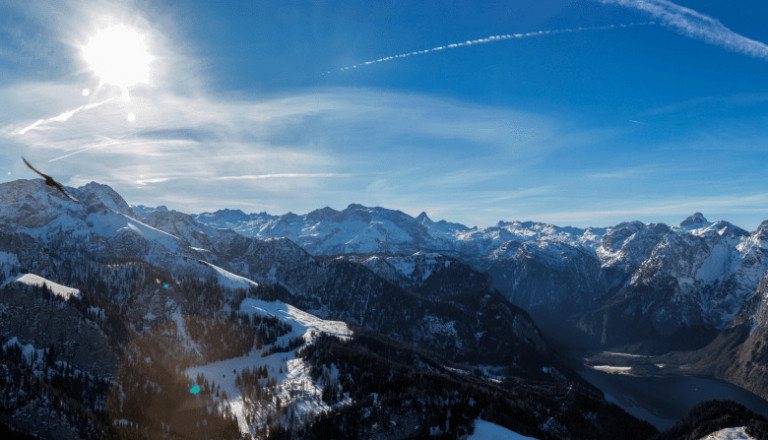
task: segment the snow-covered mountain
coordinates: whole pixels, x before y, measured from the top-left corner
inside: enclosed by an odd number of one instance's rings
[[[725,221],[710,222],[700,213],[696,213],[675,226],[630,222],[604,228],[585,228],[562,227],[534,222],[501,222],[491,227],[473,228],[443,221],[434,222],[424,213],[414,218],[399,211],[351,205],[341,212],[326,208],[301,216],[293,214],[281,216],[225,211],[196,215],[199,221],[213,226],[230,228],[244,235],[267,238],[285,237],[300,245],[312,255],[414,255],[436,253],[466,262],[476,270],[490,274],[494,286],[515,304],[529,311],[548,332],[589,344],[618,345],[648,340],[663,341],[662,346],[684,334],[688,343],[701,345],[730,322],[752,293],[768,267],[766,234],[763,225],[754,232],[749,233]],[[390,279],[398,274],[372,260],[367,265]],[[409,277],[415,282],[420,274]]]
[[[768,260],[764,251],[766,243],[762,227],[751,234],[725,221],[711,223],[698,213],[683,221],[680,226],[665,231],[663,226],[647,226],[645,238],[652,238],[639,246],[646,252],[651,249],[646,258],[627,259],[628,267],[636,267],[621,289],[614,295],[610,295],[601,308],[587,314],[580,322],[599,335],[605,344],[625,342],[632,336],[627,335],[622,342],[622,333],[632,332],[646,337],[664,340],[676,347],[685,348],[679,341],[688,340],[691,346],[702,345],[731,322],[753,293],[760,279],[768,268]],[[631,235],[624,243],[628,246],[634,239]],[[647,229],[654,230],[648,235]]]
[[[165,209],[130,208],[115,191],[95,183],[67,190],[84,203],[76,205],[36,179],[0,184],[0,341],[3,359],[0,368],[0,425],[44,437],[71,438],[225,438],[281,436],[316,438],[329,427],[341,438],[353,432],[392,438],[436,434],[455,439],[470,432],[480,416],[534,438],[570,437],[595,438],[628,434],[643,439],[654,431],[609,403],[556,357],[527,314],[494,290],[488,277],[453,257],[424,253],[403,257],[383,256],[391,272],[352,257],[314,256],[286,238],[255,238],[206,225],[189,215]],[[404,234],[426,233],[426,226],[409,224],[405,215],[385,227],[401,227]]]
[[[766,270],[766,224],[751,234],[724,222],[710,223],[697,214],[676,227],[635,222],[607,228],[564,228],[533,222],[502,222],[489,228],[472,228],[390,210],[353,205],[339,212],[326,208],[304,216],[274,216],[228,211],[194,216],[164,208],[130,207],[114,190],[96,183],[67,190],[84,203],[74,204],[37,179],[0,184],[0,433],[7,427],[45,437],[237,438],[245,436],[312,438],[355,434],[391,438],[437,435],[458,438],[471,432],[475,420],[489,420],[520,434],[537,438],[648,438],[654,430],[601,399],[602,395],[573,372],[554,353],[529,315],[508,300],[527,305],[537,317],[548,316],[608,345],[633,342],[630,329],[643,329],[642,337],[670,340],[698,327],[723,335],[746,324],[758,335],[763,313],[754,288]],[[678,332],[664,320],[668,309],[681,314]]]
[[[546,343],[523,311],[513,306],[494,291],[487,278],[461,263],[425,273],[419,285],[405,281],[405,276],[395,279],[377,270],[362,260],[311,255],[286,238],[261,239],[244,237],[230,230],[216,229],[202,224],[187,214],[160,208],[154,210],[143,208],[143,221],[182,238],[201,259],[239,275],[275,286],[285,291],[281,294],[295,305],[329,319],[341,319],[433,349],[453,353],[456,359],[495,364],[506,362],[504,353],[521,341],[536,351],[547,351]],[[447,293],[444,272],[452,273],[461,285]],[[427,255],[417,254],[411,260],[420,261]]]
[[[242,211],[219,211],[215,213],[205,213],[195,216],[200,222],[216,227],[232,229],[242,235],[261,238],[285,237],[300,245],[310,253],[318,255],[331,255],[355,253],[366,254],[381,252],[391,253],[406,252],[414,252],[421,249],[442,249],[442,240],[431,236],[429,227],[402,212],[379,208],[370,208],[360,205],[352,204],[342,211],[337,211],[327,207],[313,211],[302,216],[290,213],[277,217],[265,213],[245,215]]]

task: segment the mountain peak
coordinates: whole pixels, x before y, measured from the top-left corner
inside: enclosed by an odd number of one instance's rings
[[[428,225],[434,223],[423,210],[416,218],[416,222],[417,221],[422,224]]]
[[[93,202],[100,202],[108,208],[120,213],[133,217],[135,215],[132,209],[119,193],[109,186],[93,181],[81,187],[77,188],[77,193],[81,200]]]
[[[757,227],[756,232],[761,239],[768,240],[768,220],[765,220]]]
[[[704,216],[701,212],[696,212],[690,216],[680,223],[680,228],[686,228],[698,226],[705,226],[709,224],[708,220]]]
[[[246,217],[247,215],[245,212],[240,209],[232,209],[227,208],[218,210],[213,214],[219,214],[223,216],[227,216]]]
[[[327,206],[326,207],[313,211],[307,214],[306,217],[308,220],[317,221],[328,220],[339,212]]]

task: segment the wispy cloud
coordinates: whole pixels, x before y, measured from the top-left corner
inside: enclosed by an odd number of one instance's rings
[[[605,4],[616,4],[648,13],[662,25],[688,37],[698,39],[721,47],[734,52],[741,53],[756,58],[768,60],[768,45],[762,42],[748,38],[733,31],[725,26],[718,20],[709,16],[666,0],[597,0]]]
[[[152,84],[131,91],[131,102],[122,101],[119,91],[99,87],[87,71],[77,72],[78,47],[99,25],[103,11],[85,7],[80,15],[47,10],[51,5],[32,3],[30,17],[44,19],[49,35],[35,37],[63,52],[74,67],[60,82],[5,82],[0,91],[0,162],[8,164],[2,179],[33,177],[18,157],[22,154],[68,185],[80,185],[94,180],[111,185],[131,203],[163,204],[189,212],[237,206],[247,210],[306,212],[325,205],[341,208],[352,202],[403,209],[416,214],[421,211],[444,213],[446,219],[483,225],[501,219],[529,218],[555,222],[580,220],[593,225],[610,216],[663,215],[676,209],[707,211],[718,206],[701,199],[684,199],[683,194],[699,194],[702,180],[712,181],[712,173],[697,175],[681,187],[678,163],[657,174],[620,168],[658,162],[668,155],[637,155],[625,162],[617,158],[636,144],[628,133],[649,132],[661,122],[639,111],[620,118],[636,117],[619,129],[581,120],[564,105],[562,112],[539,113],[536,105],[518,108],[487,105],[417,93],[358,88],[285,89],[272,95],[236,95],[211,89],[216,79],[199,75],[209,61],[184,60],[184,49],[159,35],[170,27],[161,22],[142,23],[157,59]],[[605,0],[647,12],[655,22],[730,49],[762,57],[760,42],[751,53],[742,38],[705,16],[664,1]],[[603,31],[652,24],[648,22],[585,28],[559,29],[486,37],[368,61],[333,72],[469,46],[518,39]],[[737,212],[762,206],[745,199],[742,205],[721,208]],[[128,5],[116,21],[133,20],[136,10]],[[658,199],[674,188],[680,199]],[[64,10],[77,9],[76,3],[65,2]],[[648,120],[648,127],[627,125]],[[85,87],[95,91],[86,97],[81,92]]]
[[[655,24],[653,21],[645,22],[621,24],[614,24],[602,26],[582,27],[559,29],[543,30],[521,33],[495,35],[486,37],[443,45],[431,48],[398,54],[367,61],[343,67],[325,72],[324,75],[351,70],[375,64],[431,53],[475,45],[491,43],[508,40],[529,38],[553,35],[612,30],[630,27],[651,25]]]
[[[677,166],[672,170],[667,166],[656,165],[647,165],[628,167],[587,172],[584,177],[588,179],[606,180],[609,179],[647,179],[670,174],[673,172],[679,174],[686,168],[681,166]]]
[[[515,169],[537,160],[579,137],[568,122],[534,113],[409,93],[383,92],[369,89],[337,88],[297,94],[256,99],[225,98],[200,92],[184,95],[165,89],[137,90],[127,104],[118,98],[92,105],[93,96],[83,96],[57,84],[25,84],[26,95],[40,97],[26,102],[26,115],[44,113],[72,102],[77,110],[61,118],[32,119],[36,125],[20,134],[20,129],[33,124],[23,119],[6,117],[6,126],[0,126],[0,140],[31,159],[48,160],[48,172],[70,185],[80,185],[94,180],[111,185],[133,203],[169,203],[168,193],[178,194],[176,209],[195,211],[224,207],[224,201],[242,199],[258,210],[274,205],[278,212],[316,209],[318,204],[347,204],[353,202],[394,206],[411,199],[415,207],[425,199],[451,197],[441,192],[448,187],[462,191],[485,179],[498,179]],[[371,192],[363,190],[384,178],[391,191]],[[17,88],[0,90],[0,99],[19,94]],[[133,123],[125,118],[126,109],[136,113]],[[422,188],[424,193],[414,194],[414,188]]]
[[[227,180],[252,180],[275,179],[307,178],[321,178],[344,177],[350,176],[350,174],[332,173],[274,173],[270,174],[243,175],[239,176],[224,176],[216,177],[212,180],[222,181]]]

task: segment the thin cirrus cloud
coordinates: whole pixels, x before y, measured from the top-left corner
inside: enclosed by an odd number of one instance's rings
[[[270,179],[293,178],[321,178],[342,177],[351,176],[351,174],[331,173],[274,173],[270,174],[243,175],[239,176],[224,176],[216,177],[212,180],[224,181],[222,180],[257,180]]]
[[[66,95],[66,99],[61,96],[61,85],[27,83],[26,89],[40,100],[28,100],[25,118],[7,118],[8,124],[0,127],[0,139],[15,152],[6,158],[16,162],[21,154],[36,162],[50,163],[46,170],[70,185],[81,185],[93,180],[111,185],[130,202],[143,204],[178,203],[174,208],[193,212],[224,207],[224,201],[240,200],[259,211],[267,207],[277,212],[310,211],[319,203],[341,207],[353,202],[397,207],[412,197],[413,187],[431,188],[443,175],[483,165],[476,162],[489,156],[496,157],[495,166],[503,170],[535,161],[562,145],[569,129],[567,122],[527,112],[417,94],[345,88],[266,98],[241,100],[212,96],[201,92],[185,96],[168,90],[136,91],[129,103],[116,99],[102,104],[103,97]],[[386,196],[360,191],[378,179],[389,179],[415,164],[421,164],[420,173],[408,173],[410,186],[395,186]],[[440,195],[436,189],[412,204],[416,206]],[[130,123],[124,115],[129,111],[136,113],[136,120]],[[14,91],[0,89],[0,101]],[[177,194],[172,201],[167,194]]]
[[[662,25],[688,37],[701,40],[721,47],[728,50],[768,61],[768,45],[762,42],[748,38],[729,29],[716,19],[691,9],[676,4],[667,0],[597,0],[604,4],[615,4],[647,13],[655,19]]]
[[[638,26],[646,26],[656,24],[652,21],[647,22],[637,22],[622,24],[615,24],[600,26],[568,28],[560,29],[541,30],[523,33],[503,34],[443,45],[431,48],[388,56],[355,64],[324,72],[325,76],[333,73],[346,71],[380,63],[447,50],[476,45],[516,39],[522,39],[552,35],[613,30]]]

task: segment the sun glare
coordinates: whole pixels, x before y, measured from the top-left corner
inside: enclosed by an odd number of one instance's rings
[[[129,86],[149,82],[151,56],[148,51],[145,36],[132,29],[122,25],[115,25],[104,29],[95,34],[82,49],[83,56],[92,71],[103,83],[118,86],[125,92]]]

